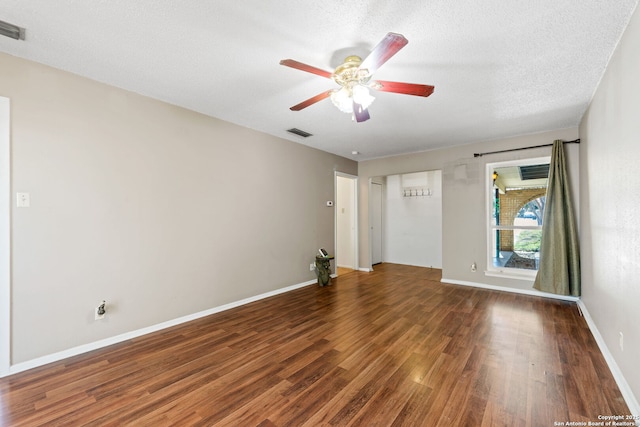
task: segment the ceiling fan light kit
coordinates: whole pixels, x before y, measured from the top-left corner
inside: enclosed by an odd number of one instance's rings
[[[343,63],[337,67],[333,73],[290,59],[281,60],[279,64],[315,74],[335,81],[341,88],[329,90],[306,100],[290,108],[293,111],[299,111],[324,99],[330,97],[333,103],[340,111],[351,114],[355,122],[363,122],[370,118],[368,108],[375,99],[370,93],[368,89],[425,97],[432,95],[435,86],[397,82],[371,80],[373,73],[409,42],[403,35],[389,32],[364,60],[354,55],[347,57]]]
[[[371,96],[368,89],[363,86],[356,86],[352,88],[344,87],[338,90],[333,90],[330,97],[333,103],[339,110],[346,113],[353,114],[354,109],[353,107],[353,103],[359,104],[363,109],[367,109],[375,99],[375,97]]]

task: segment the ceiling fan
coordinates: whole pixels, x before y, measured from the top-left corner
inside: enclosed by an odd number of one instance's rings
[[[357,56],[349,56],[345,59],[344,63],[337,67],[333,73],[290,59],[281,60],[279,64],[315,74],[327,78],[333,79],[341,87],[323,92],[289,108],[293,111],[299,111],[322,100],[330,97],[332,101],[341,111],[352,114],[356,122],[363,122],[370,118],[368,108],[375,98],[369,94],[369,89],[418,96],[427,97],[433,93],[435,86],[377,80],[371,80],[373,73],[409,42],[402,34],[388,33],[374,48],[364,60]]]

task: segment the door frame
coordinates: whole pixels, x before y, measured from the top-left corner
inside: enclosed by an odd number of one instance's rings
[[[354,235],[353,236],[354,241],[353,244],[354,271],[359,269],[358,231],[358,178],[357,176],[337,171],[334,171],[334,199],[337,203],[338,183],[338,177],[346,178],[351,180],[353,184],[353,200],[351,200],[353,216]],[[337,227],[338,219],[338,213],[337,206],[334,206],[334,254],[337,255],[338,237]],[[337,273],[337,256],[336,258],[336,275]]]
[[[10,170],[11,164],[10,153],[10,98],[0,97],[0,377],[8,376],[11,365],[11,236],[11,174]]]

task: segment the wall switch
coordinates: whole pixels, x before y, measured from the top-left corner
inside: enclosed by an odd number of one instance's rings
[[[30,197],[29,193],[17,193],[17,207],[30,207]]]

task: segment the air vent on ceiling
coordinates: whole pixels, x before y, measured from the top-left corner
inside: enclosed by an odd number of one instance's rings
[[[292,128],[287,130],[287,132],[289,132],[305,138],[306,138],[313,135],[312,134],[296,128]]]
[[[25,30],[15,25],[2,21],[0,21],[0,35],[1,35],[18,40],[24,40],[25,36]]]
[[[541,164],[539,165],[528,165],[519,167],[520,176],[522,180],[543,179],[548,178],[549,172],[549,164]]]

